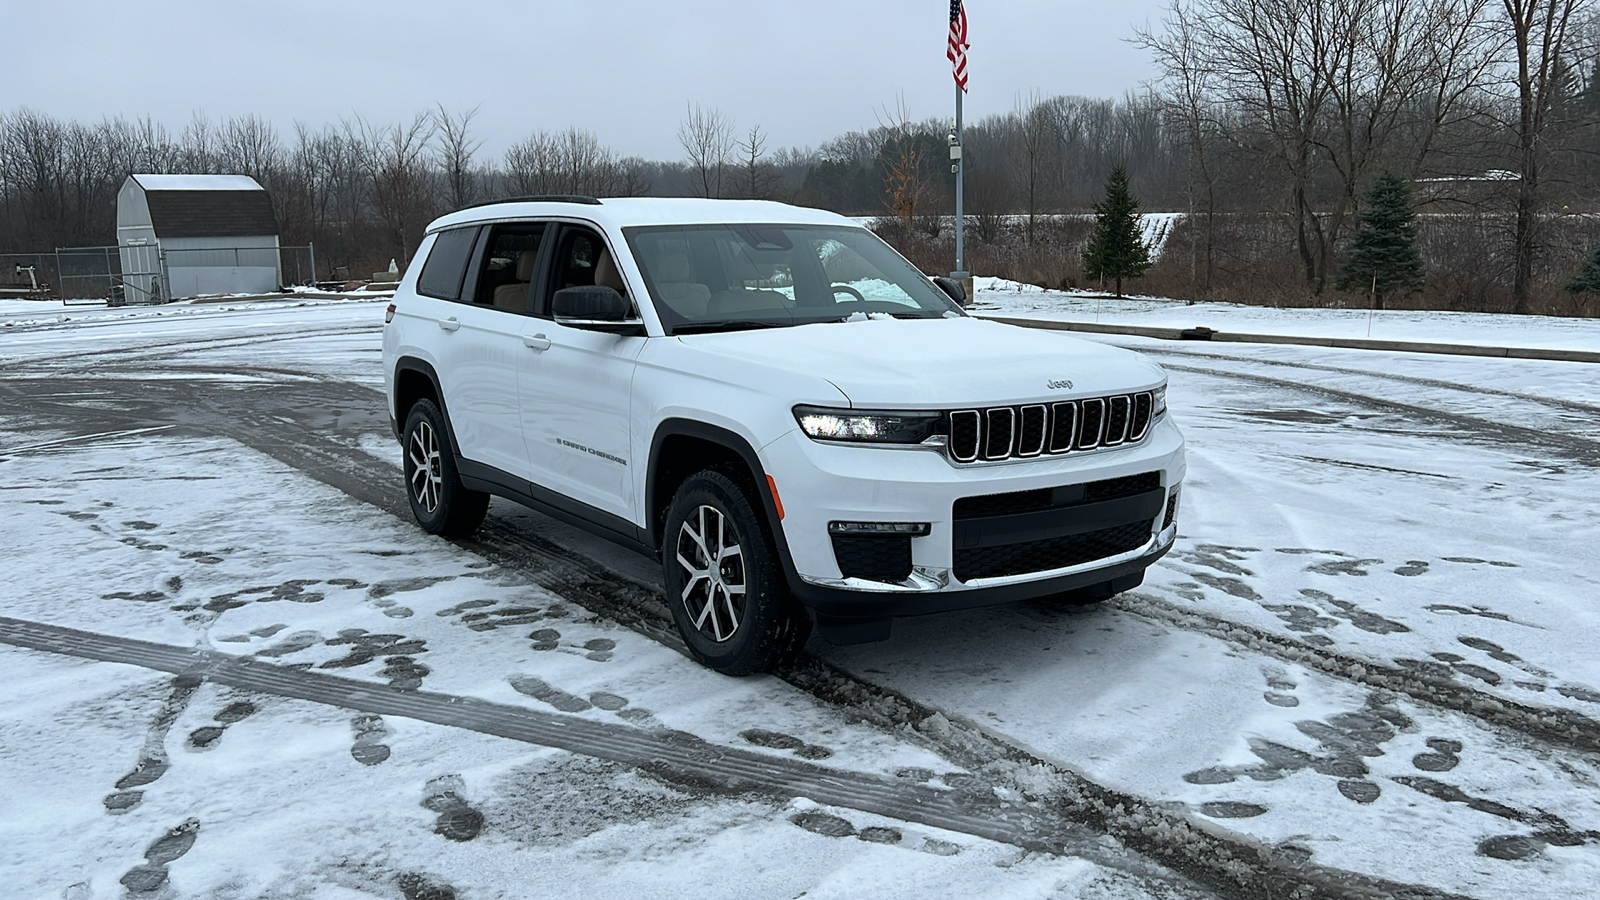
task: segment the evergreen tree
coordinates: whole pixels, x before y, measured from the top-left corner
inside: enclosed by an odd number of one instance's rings
[[[1600,292],[1600,247],[1597,247],[1590,259],[1581,270],[1564,283],[1563,289],[1568,293],[1575,295],[1587,293]]]
[[[1122,297],[1122,279],[1141,277],[1153,264],[1149,248],[1143,239],[1138,211],[1138,200],[1130,192],[1126,168],[1119,164],[1112,169],[1107,181],[1105,200],[1095,205],[1096,218],[1093,232],[1082,258],[1085,276],[1103,281],[1114,278],[1117,296]]]
[[[1371,291],[1376,284],[1375,308],[1384,309],[1384,298],[1395,293],[1414,293],[1422,289],[1426,281],[1424,266],[1416,249],[1415,212],[1411,205],[1409,185],[1403,180],[1388,171],[1378,176],[1366,197],[1364,206],[1356,218],[1356,228],[1349,245],[1349,257],[1340,271],[1336,286],[1341,290]]]

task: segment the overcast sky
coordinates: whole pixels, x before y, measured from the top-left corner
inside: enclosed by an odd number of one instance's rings
[[[759,123],[769,135],[769,147],[812,147],[844,131],[871,127],[901,97],[914,118],[953,115],[954,89],[944,52],[947,0],[563,0],[153,0],[19,0],[5,5],[0,73],[0,111],[26,106],[57,117],[93,122],[108,116],[151,117],[176,133],[201,109],[213,120],[252,112],[271,120],[287,139],[296,121],[316,126],[357,115],[374,122],[397,122],[440,103],[455,112],[480,107],[473,126],[490,156],[535,130],[584,126],[621,154],[673,160],[684,155],[675,134],[690,102],[717,109],[744,128]],[[1136,26],[1159,23],[1167,0],[967,0],[970,29],[968,120],[1012,109],[1020,96],[1066,94],[1118,97],[1154,77],[1147,54],[1128,42]]]

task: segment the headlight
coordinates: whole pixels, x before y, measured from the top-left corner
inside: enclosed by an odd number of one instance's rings
[[[918,444],[939,431],[943,414],[935,412],[842,410],[803,406],[797,406],[793,411],[802,431],[815,440],[869,443]]]
[[[1164,413],[1167,409],[1167,387],[1164,383],[1163,385],[1155,389],[1153,393],[1153,399],[1152,418],[1158,417]]]

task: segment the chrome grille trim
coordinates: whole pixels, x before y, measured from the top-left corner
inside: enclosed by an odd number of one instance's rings
[[[982,444],[985,460],[1002,460],[1010,457],[1015,443],[1015,427],[1016,413],[1013,407],[995,407],[987,410],[984,418],[986,429]]]
[[[1149,392],[1134,394],[1132,411],[1130,415],[1130,432],[1128,438],[1129,442],[1136,442],[1142,439],[1148,431],[1151,420],[1151,414],[1153,407],[1153,397]]]
[[[1077,440],[1073,448],[1079,450],[1091,450],[1100,446],[1104,430],[1106,415],[1106,398],[1095,398],[1082,401],[1080,405],[1081,413]]]
[[[1072,449],[1077,423],[1077,412],[1078,406],[1076,402],[1068,401],[1053,404],[1052,409],[1051,434],[1048,451],[1052,454],[1066,453]]]
[[[1015,455],[1024,458],[1036,457],[1044,452],[1048,436],[1048,410],[1043,404],[1021,406],[1017,436],[1017,446]]]
[[[949,419],[950,439],[948,445],[951,458],[958,462],[971,462],[977,459],[982,439],[982,416],[977,410],[962,410],[951,413]]]
[[[947,454],[956,463],[996,462],[1011,459],[1027,459],[1122,446],[1139,442],[1148,436],[1153,419],[1153,394],[1149,391],[1072,401],[959,410],[948,413]]]
[[[1107,398],[1106,423],[1102,442],[1104,446],[1119,446],[1125,441],[1131,422],[1131,398],[1125,394]]]

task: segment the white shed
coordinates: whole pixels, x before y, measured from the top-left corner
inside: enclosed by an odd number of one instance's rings
[[[268,193],[252,177],[240,175],[170,175],[136,174],[128,176],[118,194],[117,229],[126,300],[130,302],[153,302],[205,294],[263,293],[279,291],[282,281],[277,225]]]

